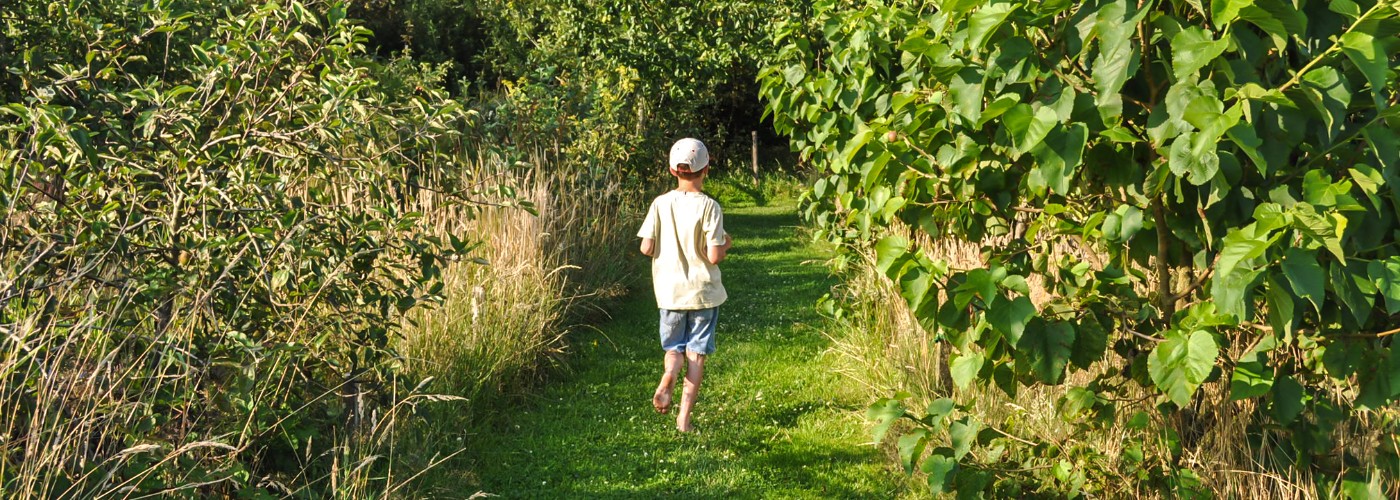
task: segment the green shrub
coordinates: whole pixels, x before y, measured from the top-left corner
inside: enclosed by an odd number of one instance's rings
[[[898,397],[881,400],[871,413],[885,428],[896,420],[918,425],[898,442],[905,467],[921,466],[934,490],[1014,495],[1027,474],[1058,495],[1113,493],[1128,470],[1133,484],[1172,495],[1194,495],[1239,482],[1220,469],[1243,469],[1257,482],[1311,483],[1311,494],[1394,496],[1400,489],[1395,412],[1400,396],[1400,355],[1392,342],[1400,301],[1400,234],[1393,231],[1400,212],[1400,57],[1400,7],[1393,1],[1280,2],[1276,1],[999,1],[820,3],[817,15],[776,26],[777,55],[760,74],[775,124],[821,172],[806,200],[807,214],[825,239],[865,252],[898,291],[919,328],[954,352],[946,365],[966,400],[937,399],[915,412]],[[1014,400],[1026,393],[1056,394],[1057,410],[1079,435],[1111,433],[1164,445],[1113,456],[1081,440],[1053,441],[980,408],[989,392]],[[949,239],[977,248],[977,261],[959,266],[940,251]],[[1222,435],[1240,448],[1230,466],[1211,466]]]
[[[363,49],[368,31],[345,19],[343,6],[298,3],[184,2],[166,0],[136,7],[124,2],[6,2],[0,9],[5,28],[5,103],[0,108],[0,270],[0,413],[0,492],[25,497],[167,494],[194,496],[264,493],[357,496],[371,483],[375,447],[412,391],[396,374],[400,361],[389,345],[407,311],[439,299],[441,268],[468,244],[424,234],[413,202],[423,190],[457,191],[454,131],[463,128],[467,113],[436,88],[400,85],[411,68],[368,64]],[[381,81],[379,71],[401,72]]]
[[[775,202],[795,200],[806,187],[801,179],[784,172],[764,172],[756,180],[751,173],[736,172],[731,169],[706,177],[704,188],[706,193],[720,202],[722,207],[765,206]]]

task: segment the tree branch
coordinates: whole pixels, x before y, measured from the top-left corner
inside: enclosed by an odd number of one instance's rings
[[[1170,233],[1167,224],[1164,203],[1161,198],[1165,195],[1159,195],[1151,201],[1157,239],[1157,253],[1154,264],[1157,281],[1158,306],[1162,312],[1163,318],[1170,318],[1175,312],[1175,303],[1177,299],[1172,291],[1170,271],[1170,266],[1168,262]]]

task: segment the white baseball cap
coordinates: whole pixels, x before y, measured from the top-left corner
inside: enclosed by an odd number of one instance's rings
[[[683,171],[678,166],[682,164],[688,165],[688,172],[698,172],[706,168],[709,162],[709,156],[706,146],[699,140],[692,138],[683,138],[672,145],[669,156],[669,165],[671,170]]]

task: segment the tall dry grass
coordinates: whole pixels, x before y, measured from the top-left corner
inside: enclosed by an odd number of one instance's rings
[[[499,156],[483,156],[469,172],[476,182],[499,187],[501,192],[527,200],[535,215],[520,206],[439,207],[431,196],[423,202],[433,232],[444,238],[451,236],[480,243],[471,257],[444,270],[445,302],[416,314],[395,347],[404,357],[406,374],[417,379],[432,379],[431,392],[462,396],[466,401],[431,406],[399,438],[399,447],[416,451],[403,459],[421,468],[448,456],[470,462],[474,437],[497,423],[501,409],[514,403],[563,359],[569,349],[565,336],[571,329],[596,320],[637,280],[641,259],[618,258],[617,249],[632,247],[636,222],[647,202],[617,174],[579,169],[544,154],[536,154],[525,164],[513,163]],[[462,492],[451,489],[469,479],[461,466],[436,471],[413,495],[454,495]]]
[[[445,302],[413,313],[393,346],[401,356],[402,369],[367,402],[365,389],[349,390],[349,379],[317,389],[316,405],[366,405],[361,427],[331,427],[331,433],[308,436],[294,449],[253,449],[265,432],[298,432],[297,419],[315,417],[294,409],[284,421],[260,422],[258,408],[282,405],[308,382],[287,349],[316,338],[314,330],[282,332],[287,345],[244,339],[243,363],[208,367],[195,343],[209,328],[190,317],[166,320],[150,315],[139,324],[109,325],[119,310],[141,299],[137,289],[114,289],[98,280],[58,281],[46,290],[47,298],[9,324],[0,324],[0,389],[0,481],[2,498],[121,498],[136,492],[181,496],[225,495],[248,483],[279,494],[355,498],[417,496],[419,482],[466,449],[460,438],[489,421],[490,413],[538,380],[540,372],[568,350],[562,336],[572,324],[596,317],[636,277],[634,261],[617,258],[615,251],[630,242],[639,199],[619,177],[562,168],[539,155],[524,164],[484,155],[467,165],[463,184],[482,194],[470,203],[447,203],[452,194],[424,191],[412,201],[426,216],[414,230],[481,244],[465,258],[443,269]],[[163,396],[226,383],[247,384],[248,400],[226,401],[217,393],[208,393],[210,411],[200,402],[167,403]],[[279,468],[301,471],[285,476],[251,476],[242,467],[251,456],[288,463]],[[247,421],[241,431],[207,437],[197,433],[209,417]],[[0,270],[0,289],[27,277],[23,263]],[[153,428],[169,433],[162,442],[133,442],[128,433]],[[87,304],[98,307],[87,311],[52,311],[44,305]],[[78,318],[77,322],[56,322],[53,318]]]
[[[327,382],[305,375],[305,363],[296,353],[317,336],[313,326],[282,332],[279,339],[253,340],[236,331],[212,332],[196,312],[165,320],[154,314],[132,323],[119,321],[122,309],[144,299],[136,286],[113,287],[98,280],[56,280],[34,308],[14,307],[9,312],[17,321],[0,325],[0,459],[0,498],[100,498],[225,496],[249,486],[287,496],[371,497],[400,488],[406,483],[382,476],[380,466],[386,437],[393,434],[396,419],[423,397],[442,401],[454,397],[414,393],[396,394],[359,428],[333,425],[327,433],[297,438],[301,447],[274,449],[268,445],[268,433],[294,433],[305,429],[296,421],[313,418],[312,405],[339,405],[352,378],[309,389],[305,385]],[[238,353],[200,353],[199,338],[221,334],[240,347]],[[293,463],[294,474],[257,474],[244,464],[262,465],[276,461]],[[0,277],[0,290],[28,277],[24,266],[6,267]],[[208,435],[214,421],[230,431]],[[201,401],[181,398],[189,392],[204,392]],[[220,388],[237,387],[237,399],[220,392]],[[296,396],[309,390],[317,395],[307,401]],[[269,419],[269,407],[285,410]]]
[[[460,207],[434,211],[432,199],[427,200],[432,230],[445,239],[448,235],[480,243],[469,259],[449,267],[444,274],[447,300],[439,306],[419,313],[398,344],[411,373],[435,377],[439,388],[468,397],[478,397],[488,392],[504,392],[509,385],[528,381],[536,367],[562,353],[566,320],[589,311],[603,310],[607,301],[621,296],[636,277],[636,262],[616,258],[616,249],[625,247],[632,238],[639,200],[616,178],[593,179],[550,163],[544,155],[535,155],[530,166],[507,165],[501,157],[484,158],[473,170],[481,182],[498,186],[528,200],[534,214],[519,206]]]
[[[985,422],[996,422],[1009,432],[1058,444],[1062,450],[1083,447],[1100,453],[1115,465],[1131,445],[1140,444],[1147,455],[1170,456],[1173,443],[1156,436],[1144,436],[1130,428],[1129,421],[1140,410],[1152,416],[1154,427],[1172,430],[1180,437],[1182,463],[1198,475],[1206,489],[1223,498],[1329,498],[1341,492],[1320,490],[1310,470],[1295,466],[1284,446],[1289,437],[1272,429],[1265,412],[1257,411],[1255,400],[1230,401],[1227,388],[1219,383],[1204,384],[1199,406],[1164,417],[1154,409],[1154,397],[1145,389],[1119,395],[1118,410],[1110,425],[1089,433],[1061,416],[1058,403],[1068,387],[1084,386],[1105,372],[1120,370],[1126,361],[1110,351],[1105,359],[1089,369],[1069,374],[1063,386],[1022,387],[1013,398],[995,387],[969,386],[965,391],[954,386],[949,375],[950,347],[918,324],[895,285],[875,269],[873,250],[845,270],[845,278],[834,296],[843,303],[844,314],[830,320],[830,335],[834,340],[834,349],[845,361],[841,370],[879,397],[906,390],[914,396],[908,406],[919,409],[938,397],[952,397]],[[1333,432],[1337,445],[1335,466],[1364,468],[1400,412],[1392,409],[1363,417]],[[984,266],[976,245],[948,240],[932,240],[925,235],[917,244],[958,270]],[[1108,496],[1155,497],[1169,495],[1130,475],[1090,478]],[[1073,241],[1058,244],[1053,258],[1076,258],[1102,266],[1103,260]],[[1041,281],[1031,278],[1032,301],[1039,305],[1050,299]],[[1331,397],[1339,404],[1350,404],[1340,387]],[[1355,464],[1340,463],[1343,450],[1359,460]],[[891,460],[897,460],[893,446],[886,442]],[[1236,360],[1243,352],[1225,352],[1225,356]],[[1380,485],[1392,492],[1397,485]]]

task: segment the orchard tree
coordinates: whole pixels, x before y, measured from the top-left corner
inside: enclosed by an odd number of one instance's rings
[[[672,0],[640,2],[628,0],[478,0],[476,7],[490,26],[491,46],[479,59],[500,77],[512,103],[501,111],[512,115],[499,121],[505,126],[535,126],[534,130],[509,133],[505,136],[554,136],[562,147],[604,165],[638,166],[658,163],[669,144],[682,135],[703,137],[720,162],[727,150],[748,151],[749,132],[758,126],[762,110],[755,82],[761,56],[767,49],[764,27],[772,21],[806,9],[802,0],[695,2]]]
[[[776,128],[824,172],[807,197],[806,216],[823,228],[820,235],[838,243],[874,246],[878,268],[896,283],[922,326],[953,346],[950,375],[958,386],[989,385],[1013,395],[1023,386],[1065,384],[1067,374],[1106,362],[1115,364],[1086,386],[1067,388],[1061,405],[1110,418],[1119,399],[1146,389],[1163,413],[1190,412],[1205,397],[1202,384],[1214,384],[1232,400],[1251,400],[1271,427],[1251,432],[1280,436],[1297,466],[1328,472],[1333,428],[1355,424],[1363,413],[1393,405],[1400,392],[1400,357],[1390,347],[1400,311],[1400,111],[1399,106],[1400,1],[1183,0],[1013,1],[952,0],[939,2],[820,2],[815,17],[782,24],[772,32],[779,51],[759,76]],[[934,488],[980,489],[1008,468],[972,464],[968,451],[978,444],[1011,443],[971,415],[953,421],[960,410],[952,400],[939,400],[920,417],[906,411],[898,399],[885,399],[872,409],[885,428],[904,415],[923,423],[899,442],[907,467],[921,463]],[[884,229],[897,222],[931,237],[982,243],[983,267],[955,270],[912,238]],[[1365,455],[1393,483],[1398,465],[1391,436]],[[1106,258],[1099,267],[1053,250],[1070,242]],[[1190,487],[1174,461],[1158,469],[1171,487]],[[1040,277],[1052,299],[1036,304],[1029,299],[1031,277]],[[925,449],[946,428],[951,440],[924,459]]]
[[[342,3],[232,2],[224,9],[203,1],[0,2],[0,8],[0,180],[0,394],[0,496],[24,498],[130,496],[246,497],[348,495],[342,465],[382,443],[396,408],[407,407],[401,358],[391,344],[410,311],[442,299],[442,266],[466,253],[471,243],[428,235],[416,194],[421,190],[473,194],[461,179],[460,132],[471,117],[436,85],[440,74],[425,73],[406,60],[377,65],[363,52],[370,33],[351,19]]]

